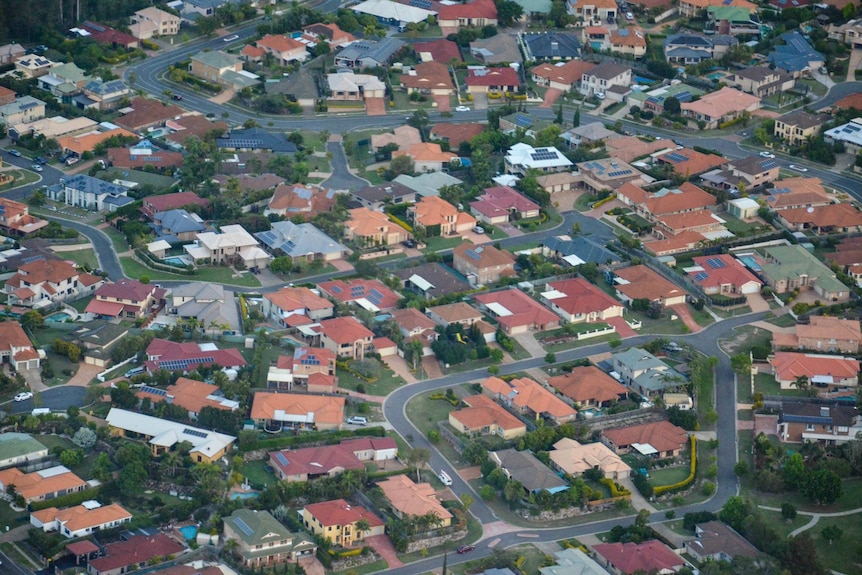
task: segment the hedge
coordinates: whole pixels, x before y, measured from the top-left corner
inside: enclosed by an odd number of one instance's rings
[[[592,209],[595,209],[611,201],[616,198],[615,194],[612,193],[606,197],[600,200],[599,200],[592,204]]]
[[[460,399],[456,397],[457,398],[451,398],[447,397],[444,393],[434,393],[429,395],[429,399],[434,400],[444,400],[450,403],[453,407],[457,407],[460,403]]]
[[[631,495],[630,491],[624,487],[615,483],[612,479],[606,477],[601,479],[600,482],[601,484],[606,486],[610,491],[613,498],[622,497],[626,497]]]
[[[267,450],[271,450],[308,444],[318,442],[326,444],[339,444],[341,439],[345,439],[357,436],[363,436],[384,437],[386,431],[383,427],[375,426],[349,431],[339,431],[313,432],[303,433],[297,436],[280,437],[271,439],[260,440],[256,442],[252,449],[240,447],[240,452],[263,449]]]
[[[35,502],[31,502],[30,506],[33,511],[37,511],[52,507],[62,508],[78,506],[85,501],[92,500],[97,500],[100,489],[100,487],[94,487],[83,491],[69,494],[49,500]]]
[[[668,492],[673,492],[678,491],[687,487],[694,482],[696,475],[696,437],[692,435],[690,438],[691,444],[691,452],[690,475],[685,479],[677,483],[668,485],[654,487],[654,495],[658,496]]]
[[[412,226],[405,222],[399,218],[391,214],[388,214],[390,220],[394,223],[405,229],[407,231],[411,233],[414,231]]]

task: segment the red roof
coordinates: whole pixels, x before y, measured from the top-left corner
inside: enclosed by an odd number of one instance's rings
[[[96,299],[105,298],[112,298],[126,302],[130,302],[134,301],[141,302],[151,295],[158,299],[159,293],[163,296],[166,291],[151,284],[144,284],[137,280],[124,278],[114,283],[107,283],[95,291]]]
[[[97,552],[101,549],[89,540],[81,540],[67,545],[65,549],[72,554],[78,556]]]
[[[457,44],[451,40],[443,39],[437,40],[422,42],[417,42],[413,44],[414,50],[418,53],[429,53],[433,61],[449,64],[453,60],[461,62],[461,54]]]
[[[485,189],[483,193],[479,196],[476,201],[470,203],[471,208],[486,216],[491,218],[503,215],[508,214],[513,210],[523,215],[529,212],[538,212],[540,206],[515,190],[508,186],[498,186]]]
[[[784,381],[793,381],[796,377],[805,376],[811,381],[816,377],[829,377],[840,380],[854,378],[860,369],[860,362],[854,359],[837,356],[833,356],[787,352],[776,352],[769,362],[773,368],[777,380]]]
[[[364,469],[364,463],[350,450],[341,445],[329,445],[325,446],[270,452],[270,463],[286,476],[303,475],[315,476],[327,474],[337,470]]]
[[[143,201],[143,206],[146,212],[153,214],[190,205],[197,205],[203,207],[209,206],[209,201],[200,197],[195,193],[191,191],[185,191],[176,193],[146,197]]]
[[[186,343],[179,343],[157,338],[151,342],[146,351],[149,360],[144,363],[151,373],[163,368],[172,371],[189,371],[198,366],[218,365],[224,367],[243,367],[247,363],[237,348],[217,349],[207,349],[207,345],[192,342]]]
[[[582,278],[577,278],[558,282],[549,283],[548,288],[565,294],[565,296],[550,299],[554,305],[572,315],[587,315],[592,313],[603,312],[615,307],[623,308],[622,304],[598,288]]]
[[[439,8],[437,17],[438,21],[442,21],[464,19],[497,19],[497,9],[493,0],[476,0],[466,4],[459,4],[443,5]]]
[[[484,131],[486,125],[479,123],[436,123],[431,130],[431,135],[434,140],[439,139],[448,142],[452,150],[456,149],[462,142],[471,140],[471,139]]]
[[[474,69],[469,69],[469,74],[465,81],[468,86],[487,86],[492,87],[499,86],[516,87],[520,86],[520,80],[517,73],[513,68],[503,67],[487,68],[478,70]]]
[[[101,301],[94,299],[89,302],[89,303],[85,309],[85,312],[97,315],[115,317],[119,316],[125,307],[122,303],[116,302]]]
[[[714,256],[701,256],[693,258],[695,265],[702,267],[703,272],[693,272],[689,275],[695,282],[704,287],[712,288],[730,285],[737,289],[746,284],[753,282],[759,284],[763,283],[755,276],[740,262],[727,253]]]
[[[490,293],[477,295],[475,299],[486,306],[493,303],[497,304],[509,311],[510,315],[498,315],[498,321],[509,328],[522,326],[543,325],[559,322],[558,316],[516,288]]]
[[[369,527],[378,527],[384,525],[383,521],[378,517],[364,508],[360,506],[351,505],[343,499],[335,500],[306,505],[305,510],[309,512],[322,526],[341,526],[352,525],[364,518],[368,523]]]
[[[180,553],[185,547],[173,539],[160,533],[152,536],[136,535],[127,540],[109,544],[105,547],[105,556],[94,559],[89,562],[90,567],[97,572],[110,571],[133,565],[146,564],[152,559]]]
[[[365,299],[381,310],[390,309],[396,306],[400,296],[378,280],[357,278],[347,281],[339,279],[320,283],[316,286],[327,295],[344,303]]]
[[[598,544],[593,547],[594,551],[603,557],[614,567],[622,573],[628,575],[641,571],[646,573],[655,571],[664,572],[663,570],[675,571],[679,567],[685,565],[685,561],[664,544],[657,540],[649,540],[640,544],[630,543],[618,543]]]

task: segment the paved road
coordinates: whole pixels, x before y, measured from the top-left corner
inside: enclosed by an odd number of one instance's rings
[[[87,390],[85,387],[73,386],[59,386],[40,392],[42,403],[39,407],[48,408],[55,411],[64,411],[69,407],[73,405],[79,407],[83,405],[85,395]],[[28,413],[36,407],[31,399],[19,402],[10,401],[3,405],[3,410],[13,414]]]
[[[345,152],[341,142],[327,142],[327,149],[332,155],[331,166],[332,164],[332,175],[321,184],[329,188],[339,190],[348,189],[356,191],[369,185],[369,182],[352,174],[349,168]]]

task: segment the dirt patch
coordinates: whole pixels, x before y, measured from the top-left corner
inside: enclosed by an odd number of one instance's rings
[[[543,108],[551,108],[553,104],[563,93],[561,90],[554,88],[548,88],[545,93],[543,103],[538,107]]]
[[[233,98],[235,94],[234,90],[228,89],[215,96],[209,99],[210,102],[218,104],[224,104],[228,102]]]
[[[463,480],[468,481],[481,478],[482,477],[481,468],[480,466],[473,466],[475,467],[470,467],[459,470],[458,472],[460,476]]]
[[[769,331],[761,328],[754,327],[750,329],[738,329],[734,331],[732,337],[720,341],[720,346],[723,351],[731,357],[750,347],[753,341],[763,337]]]

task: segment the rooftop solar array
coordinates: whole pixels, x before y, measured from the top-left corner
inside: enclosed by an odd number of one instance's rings
[[[141,386],[141,391],[152,395],[163,396],[167,396],[167,392],[164,390],[149,386]]]
[[[538,148],[531,154],[531,158],[535,161],[554,160],[558,158],[558,155],[556,151],[551,149],[545,148]]]
[[[208,434],[204,432],[188,428],[183,429],[183,433],[194,437],[203,438],[207,437]]]
[[[310,355],[306,355],[300,360],[300,364],[305,365],[321,365],[320,360],[316,356]]]
[[[465,252],[467,256],[477,261],[481,259],[481,254],[482,248],[478,248],[474,250],[473,249],[469,249]]]
[[[760,162],[761,169],[768,170],[778,167],[777,163],[773,160],[770,159]]]
[[[44,255],[38,255],[36,256],[31,256],[23,259],[22,261],[24,264],[28,264],[33,262],[35,261],[42,260],[46,259]]]
[[[633,170],[627,169],[623,170],[620,170],[608,173],[608,177],[614,178],[623,176],[628,175],[633,173]]]
[[[379,307],[381,303],[384,296],[382,293],[375,289],[370,289],[368,296],[368,300],[375,305]]]
[[[514,123],[519,127],[525,128],[529,128],[532,124],[532,120],[529,116],[523,115],[525,114],[516,113],[514,119]]]
[[[288,460],[284,454],[283,452],[277,452],[274,456],[274,457],[278,463],[285,466],[289,464]]]
[[[419,8],[427,10],[432,10],[432,4],[430,0],[410,0],[409,5]]]
[[[190,364],[205,364],[214,362],[214,357],[203,357],[201,358],[186,358],[175,360],[169,360],[157,363],[159,367],[171,371],[186,370]]]
[[[726,267],[725,263],[719,258],[713,257],[706,260],[707,265],[708,265],[713,269],[718,269]]]
[[[336,285],[335,285],[333,286],[332,286],[331,290],[333,293],[338,294],[342,293],[342,291],[340,287]]]
[[[689,158],[677,152],[671,152],[662,157],[670,161],[676,163],[680,163],[685,162],[689,160]]]
[[[237,527],[241,531],[247,536],[251,536],[254,532],[252,528],[245,523],[243,519],[239,518],[233,518],[233,522]]]
[[[708,278],[709,277],[707,272],[701,272],[697,273],[693,278],[694,280],[699,282],[704,280]]]

